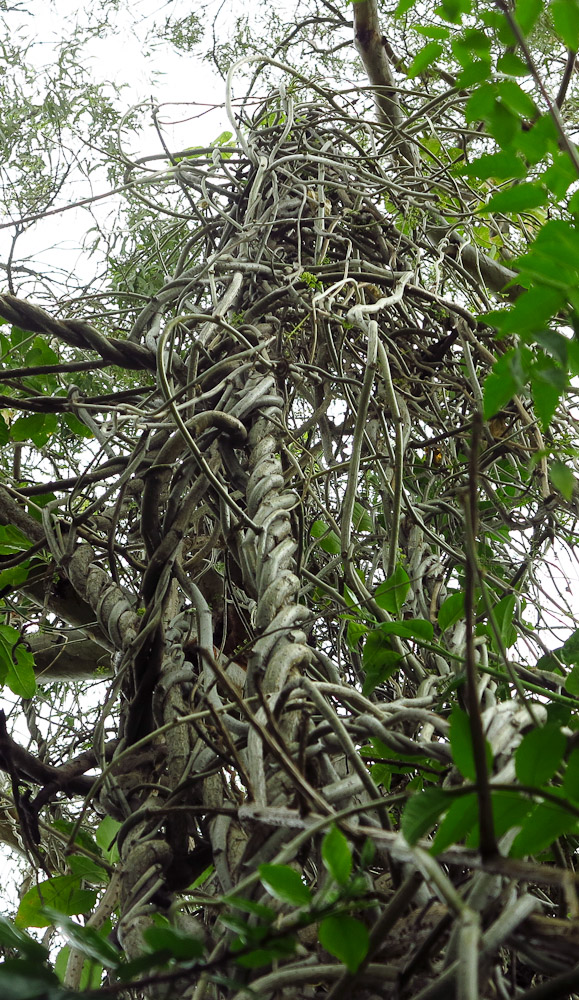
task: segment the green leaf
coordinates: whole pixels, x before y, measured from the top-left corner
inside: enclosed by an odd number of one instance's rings
[[[572,750],[567,761],[562,788],[563,793],[565,797],[575,802],[579,802],[579,748]]]
[[[560,399],[568,385],[567,373],[557,364],[545,357],[537,361],[533,367],[531,379],[531,389],[536,412],[544,430],[547,429],[555,412]]]
[[[0,991],[4,1000],[60,1000],[72,994],[63,994],[57,977],[47,966],[31,962],[27,959],[7,959],[0,964]]]
[[[263,864],[259,866],[259,874],[262,884],[271,895],[281,901],[297,906],[308,906],[311,901],[311,892],[304,884],[298,872],[286,865]]]
[[[95,836],[96,842],[107,860],[112,863],[116,863],[119,859],[118,851],[115,841],[116,836],[122,824],[114,819],[110,815],[106,815],[100,822],[96,830]]]
[[[445,40],[449,37],[450,29],[441,26],[427,25],[426,26],[420,25],[411,25],[411,30],[416,32],[425,37],[437,40]]]
[[[44,907],[44,913],[49,919],[49,923],[60,929],[72,946],[88,958],[98,961],[107,966],[113,968],[120,964],[122,957],[121,952],[96,930],[92,927],[79,924],[50,907]]]
[[[422,792],[414,795],[408,800],[401,819],[401,830],[409,845],[413,845],[434,827],[441,815],[446,812],[452,801],[452,797],[442,790],[437,788],[428,788]]]
[[[439,609],[438,618],[439,628],[444,631],[452,626],[457,622],[464,617],[464,592],[458,592],[448,596]]]
[[[367,635],[363,651],[363,666],[366,676],[362,690],[363,696],[368,696],[378,685],[383,683],[393,674],[403,655],[393,650],[390,638],[379,628],[370,631]]]
[[[523,827],[513,842],[510,852],[511,857],[523,857],[527,855],[534,855],[548,848],[559,836],[576,831],[579,825],[579,820],[568,811],[552,803],[543,802],[534,809],[525,820]]]
[[[517,213],[530,210],[546,204],[548,200],[548,195],[544,188],[538,183],[530,182],[514,186],[500,192],[492,197],[487,204],[478,210],[485,213],[492,212],[502,212]]]
[[[568,501],[572,500],[575,484],[575,477],[571,469],[561,461],[557,460],[551,463],[549,471],[550,478],[553,485],[564,497]]]
[[[526,176],[526,168],[521,158],[513,151],[508,150],[482,156],[460,169],[459,173],[465,176],[475,177],[484,180],[491,178],[498,180],[512,179]]]
[[[418,52],[408,68],[407,75],[410,80],[421,74],[432,62],[434,62],[443,51],[443,47],[439,42],[433,41],[428,43]]]
[[[340,540],[336,533],[329,528],[322,520],[316,520],[312,525],[311,530],[311,534],[313,538],[317,539],[320,546],[326,553],[333,555],[338,555],[341,551],[341,545]]]
[[[145,929],[143,936],[147,944],[152,950],[157,952],[166,951],[172,958],[182,961],[188,961],[204,956],[204,945],[202,940],[171,926],[153,926]]]
[[[446,815],[440,824],[430,850],[435,855],[447,849],[451,845],[461,842],[477,822],[479,813],[478,806],[478,796],[473,793],[458,798],[451,804]]]
[[[10,626],[1,625],[0,630],[0,676],[15,694],[26,699],[32,698],[36,691],[36,681],[34,671],[34,658],[21,641],[20,633]]]
[[[507,649],[516,642],[517,636],[516,628],[512,625],[516,602],[515,594],[509,594],[500,600],[493,608],[493,617],[499,631],[503,643]]]
[[[524,35],[528,35],[532,29],[544,8],[544,4],[543,0],[517,0],[515,8],[515,19],[521,30]]]
[[[90,911],[94,905],[97,897],[97,892],[93,890],[86,890],[78,888],[79,881],[73,874],[55,877],[30,888],[22,898],[16,915],[15,922],[18,927],[43,927],[50,926],[53,921],[46,915],[45,908],[50,908],[63,915],[73,915]]]
[[[401,564],[398,564],[393,574],[376,588],[374,598],[379,606],[383,609],[394,615],[398,615],[406,599],[410,586],[410,582],[408,574]]]
[[[456,705],[451,712],[450,723],[450,742],[454,763],[463,776],[469,780],[476,781],[476,770],[472,739],[471,727],[468,714]],[[493,754],[489,743],[485,739],[485,744],[487,771],[491,772],[493,760]]]
[[[551,779],[560,766],[566,747],[567,740],[559,727],[553,724],[548,724],[542,727],[535,728],[525,735],[515,753],[515,767],[517,777],[521,784],[539,787],[543,785]]]
[[[10,524],[0,526],[0,555],[13,555],[19,552],[27,550],[30,546],[30,540],[15,526]]]
[[[10,429],[10,436],[13,441],[20,442],[31,440],[37,448],[41,448],[45,446],[50,437],[56,432],[58,425],[56,414],[48,414],[36,413],[20,417],[13,423]]]
[[[331,876],[341,885],[345,885],[349,880],[352,870],[352,855],[346,838],[337,826],[333,825],[322,841],[321,853],[323,861]]]
[[[344,915],[326,917],[321,923],[319,929],[319,940],[322,946],[332,955],[345,964],[350,973],[355,973],[366,956],[369,948],[369,937],[368,932],[364,924],[355,918],[344,914]]]
[[[523,386],[523,375],[521,371],[519,354],[516,349],[512,349],[503,355],[496,361],[490,374],[484,383],[483,400],[484,419],[488,420],[510,401],[513,395],[517,394]]]
[[[518,56],[515,53],[507,52],[498,58],[496,66],[497,72],[513,76],[523,76],[528,75],[530,71],[526,63]]]
[[[415,4],[417,0],[399,0],[399,1],[394,12],[394,17],[399,18],[408,12]]]
[[[379,626],[379,630],[386,635],[396,635],[402,638],[410,639],[414,639],[426,642],[432,641],[434,633],[434,628],[431,622],[424,619],[406,619],[396,622],[389,622],[383,623]]]
[[[497,85],[497,93],[502,104],[515,114],[533,120],[537,110],[534,101],[526,91],[522,89],[520,85],[512,80],[502,80]]]
[[[370,516],[368,512],[357,500],[354,504],[352,522],[355,529],[359,531],[372,532],[374,527]]]
[[[0,915],[0,944],[7,948],[15,950],[35,962],[43,962],[48,958],[49,954],[48,949],[21,930],[11,921]]]
[[[71,873],[79,880],[85,881],[93,885],[106,885],[109,881],[109,875],[102,865],[83,855],[71,855],[68,859],[68,863]]]
[[[565,44],[567,48],[576,52],[579,47],[579,4],[574,0],[552,0],[550,6],[550,10],[555,28],[557,32]]]
[[[566,665],[579,665],[579,629],[578,629],[570,636],[569,636],[559,651],[559,657]]]
[[[564,681],[564,689],[570,694],[574,696],[579,696],[579,663],[573,667],[573,668]]]

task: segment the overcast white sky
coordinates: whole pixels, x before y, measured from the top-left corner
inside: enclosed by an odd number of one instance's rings
[[[83,57],[95,82],[109,81],[123,87],[119,104],[127,110],[137,105],[150,106],[152,100],[161,107],[159,118],[165,125],[165,139],[173,150],[212,143],[228,126],[224,108],[225,86],[215,67],[200,57],[211,44],[211,21],[222,4],[215,2],[208,5],[207,34],[197,53],[181,54],[166,42],[151,50],[146,38],[156,24],[163,25],[169,16],[185,17],[192,7],[180,0],[139,0],[126,4],[121,1],[118,12],[108,15],[115,30],[102,32],[83,48]],[[17,245],[16,258],[31,258],[30,265],[42,271],[43,262],[48,272],[56,266],[74,272],[82,281],[90,279],[95,270],[95,258],[89,261],[78,249],[91,220],[85,211],[70,210],[34,226],[20,237]],[[14,12],[3,16],[14,39],[33,40],[30,57],[39,68],[52,60],[57,42],[72,35],[76,22],[98,21],[98,10],[85,10],[78,0],[54,0],[50,3],[34,5],[24,1],[34,12],[33,17]],[[137,155],[159,154],[163,151],[152,127],[143,131],[131,151]],[[0,230],[0,262],[8,258],[13,229]],[[71,183],[63,189],[58,203],[73,202],[79,197],[79,186]],[[239,5],[227,1],[227,16],[219,18],[221,27],[226,34],[228,21],[232,25],[232,10]],[[95,207],[96,218],[105,220],[112,204],[112,199]],[[93,194],[108,190],[105,176],[93,180]]]

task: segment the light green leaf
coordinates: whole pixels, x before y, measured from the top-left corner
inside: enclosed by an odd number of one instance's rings
[[[576,52],[579,47],[579,4],[574,0],[552,0],[550,7],[550,11],[553,19],[553,23],[557,32],[565,44],[567,48]]]
[[[259,866],[259,875],[262,883],[268,892],[275,898],[295,906],[308,906],[311,901],[311,892],[304,884],[298,872],[286,865],[264,864]]]
[[[53,921],[45,912],[45,906],[52,909],[63,915],[74,915],[90,911],[96,902],[97,890],[79,889],[79,879],[73,875],[66,875],[55,877],[31,887],[22,898],[16,915],[15,922],[18,927],[44,927],[52,925]]]
[[[568,502],[572,499],[575,486],[575,477],[572,471],[567,465],[557,459],[551,463],[549,471],[550,478],[553,485],[564,497]]]
[[[443,47],[439,42],[433,41],[428,43],[418,52],[408,68],[407,75],[410,80],[421,74],[430,64],[434,62],[443,51]]]
[[[410,582],[408,574],[401,564],[398,564],[393,574],[384,582],[379,585],[375,591],[374,598],[379,606],[383,609],[394,615],[398,615],[406,599],[410,586]]]
[[[442,632],[449,628],[464,617],[464,592],[460,592],[449,595],[440,607],[438,615],[438,623]]]
[[[323,839],[321,851],[323,861],[331,876],[341,885],[345,885],[349,880],[352,870],[352,854],[346,838],[337,826],[333,825]]]
[[[503,212],[516,213],[530,210],[546,204],[548,200],[548,194],[540,184],[530,182],[514,186],[500,192],[492,197],[487,204],[479,209],[480,212],[489,213]]]
[[[366,956],[369,948],[369,936],[365,925],[360,921],[350,916],[344,915],[326,917],[321,923],[319,929],[319,940],[322,946],[333,956],[343,962],[351,973],[355,973]]]
[[[311,533],[312,537],[318,540],[318,543],[323,550],[329,554],[336,555],[341,552],[341,544],[338,535],[332,530],[321,520],[316,520],[311,527]]]

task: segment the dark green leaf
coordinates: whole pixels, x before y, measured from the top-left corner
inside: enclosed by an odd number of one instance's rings
[[[148,946],[154,951],[166,951],[174,958],[181,961],[189,961],[203,956],[204,950],[204,945],[202,940],[171,926],[153,926],[146,929],[143,935]]]
[[[476,771],[472,740],[471,726],[468,715],[456,705],[452,711],[450,719],[450,743],[454,762],[458,769],[464,777],[472,781],[476,781]],[[492,770],[493,755],[488,741],[485,741],[487,771]]]
[[[464,592],[458,592],[448,596],[439,609],[438,618],[438,624],[442,632],[449,628],[464,617]]]
[[[55,974],[44,965],[33,962],[28,959],[8,959],[0,964],[0,992],[4,1000],[58,1000],[70,995],[61,990],[59,981]]]
[[[79,924],[50,907],[45,907],[44,912],[49,919],[48,923],[58,927],[73,947],[86,957],[100,962],[105,966],[113,968],[120,964],[122,957],[121,952],[96,930],[92,927]]]
[[[461,71],[457,78],[456,83],[458,87],[466,88],[489,79],[492,74],[492,65],[490,60],[474,60]]]
[[[564,689],[570,694],[574,696],[579,696],[579,663],[573,667],[573,668],[564,681]]]
[[[344,914],[339,916],[330,916],[322,921],[319,928],[319,940],[323,947],[332,955],[345,964],[349,971],[355,973],[366,956],[369,948],[369,936],[365,925],[355,918]]]
[[[579,825],[579,819],[564,809],[552,803],[543,802],[537,806],[524,821],[522,829],[516,837],[512,845],[510,853],[511,857],[523,857],[527,855],[534,855],[550,847],[553,842],[560,836],[566,833],[575,832]]]
[[[393,615],[398,615],[406,599],[410,586],[410,582],[408,574],[402,565],[398,564],[393,574],[384,582],[379,585],[375,591],[374,598],[379,606]]]
[[[401,819],[401,830],[408,843],[412,846],[435,826],[441,815],[447,811],[452,801],[451,797],[443,790],[436,788],[428,788],[422,792],[414,795],[408,800]]]
[[[478,796],[473,793],[455,799],[450,806],[436,833],[430,852],[435,855],[445,850],[450,846],[461,842],[477,822],[479,813],[478,806]]]
[[[255,949],[248,953],[237,958],[236,961],[240,966],[247,968],[258,968],[262,966],[271,966],[272,962],[285,958],[291,955],[295,952],[296,944],[296,939],[292,936],[287,936],[282,938],[278,938],[269,943],[267,947]]]
[[[424,619],[405,619],[398,622],[392,622],[382,623],[379,628],[382,633],[386,635],[396,635],[403,638],[421,640],[419,641],[429,642],[433,639],[434,629],[432,623]]]
[[[331,876],[341,885],[345,885],[349,880],[352,870],[352,855],[346,837],[335,824],[323,838],[321,851],[323,861]]]
[[[364,643],[363,656],[363,667],[367,676],[363,686],[363,695],[368,696],[380,684],[387,680],[395,670],[403,656],[392,649],[390,640],[380,627],[369,632]]]
[[[49,952],[43,945],[33,939],[25,932],[19,929],[13,922],[0,915],[0,944],[7,948],[19,951],[24,956],[36,962],[43,962],[48,958]]]
[[[263,885],[272,896],[284,902],[297,906],[309,905],[311,901],[311,892],[304,884],[298,872],[286,865],[263,864],[259,866],[259,875]]]
[[[497,626],[504,646],[508,648],[516,642],[517,636],[516,628],[512,625],[516,602],[515,594],[509,594],[500,600],[493,608],[493,615],[495,623]]]
[[[69,867],[72,874],[80,880],[86,881],[93,885],[104,885],[108,884],[109,876],[103,867],[84,855],[71,855],[68,860]]]
[[[557,725],[548,724],[540,728],[535,728],[525,735],[515,753],[515,766],[517,778],[522,784],[540,787],[550,780],[559,768],[566,748],[566,738]]]
[[[572,751],[568,758],[564,776],[562,788],[564,796],[576,803],[579,802],[579,748]]]

